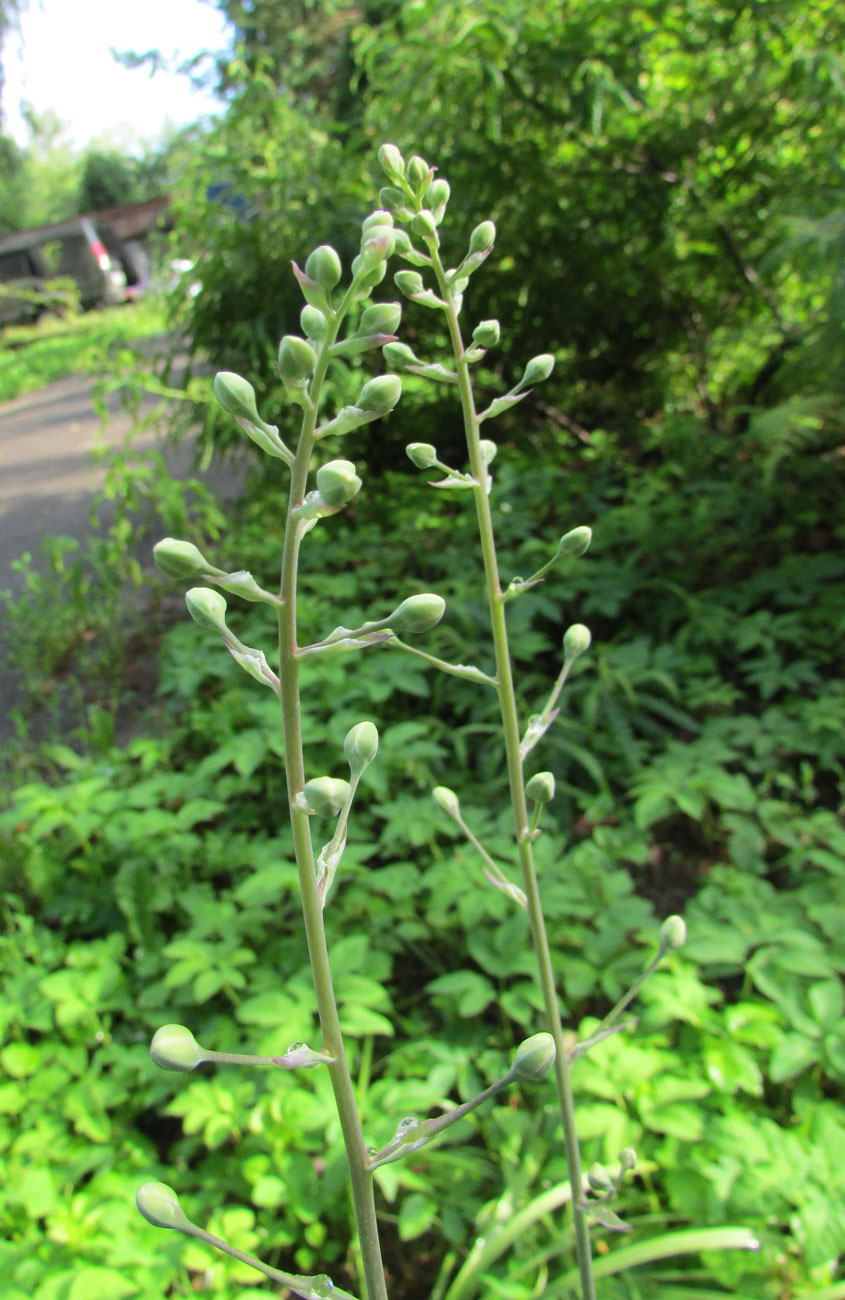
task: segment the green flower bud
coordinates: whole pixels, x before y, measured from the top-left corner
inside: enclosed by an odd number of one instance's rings
[[[556,1060],[556,1050],[554,1040],[549,1032],[541,1032],[530,1037],[522,1042],[516,1051],[509,1074],[512,1080],[524,1082],[539,1082],[548,1072]]]
[[[619,1154],[618,1159],[623,1169],[628,1170],[633,1170],[637,1164],[637,1155],[634,1148],[629,1147],[622,1150]]]
[[[487,348],[498,345],[500,338],[500,325],[498,320],[494,319],[480,322],[473,331],[472,338],[474,343],[481,347]]]
[[[306,804],[313,814],[322,817],[336,816],[341,810],[349,796],[351,788],[350,783],[344,779],[326,777],[314,778],[304,784],[303,793]]]
[[[574,624],[567,629],[563,638],[563,644],[565,661],[572,662],[589,649],[591,642],[591,634],[588,628],[582,624]]]
[[[378,160],[388,178],[395,181],[404,177],[405,165],[401,152],[394,144],[384,143],[378,151]]]
[[[360,775],[376,756],[378,747],[378,730],[371,721],[364,721],[354,726],[348,733],[344,742],[344,751],[353,777]]]
[[[218,372],[213,382],[213,392],[218,402],[225,411],[239,420],[244,420],[260,427],[265,427],[258,413],[255,392],[251,384],[240,376],[232,372]]]
[[[186,603],[190,616],[200,625],[223,633],[227,631],[225,619],[227,608],[227,603],[223,596],[210,588],[196,587],[189,590],[186,594]]]
[[[494,460],[498,450],[498,446],[493,440],[487,439],[481,439],[479,445],[484,466],[488,466]]]
[[[388,211],[383,209],[377,209],[367,216],[362,223],[362,236],[378,234],[383,227],[392,228],[394,223],[392,214]]]
[[[489,220],[481,223],[473,230],[470,238],[469,253],[485,252],[492,248],[495,241],[496,229],[495,224]]]
[[[322,245],[312,251],[306,261],[305,268],[306,275],[326,289],[331,290],[338,284],[342,276],[342,267],[340,259],[334,248],[329,245]]]
[[[387,210],[393,215],[403,218],[412,215],[413,211],[408,205],[409,200],[403,191],[392,186],[382,187],[379,193],[379,202],[383,210]]]
[[[445,601],[439,595],[432,593],[424,593],[406,598],[386,621],[395,633],[421,633],[430,630],[437,625],[442,618],[445,611]]]
[[[419,468],[424,469],[430,468],[435,465],[437,457],[436,449],[432,444],[420,443],[414,443],[406,446],[406,453],[414,465]]]
[[[324,313],[308,303],[302,310],[300,316],[300,322],[304,333],[308,339],[319,341],[323,339],[327,333],[328,323]]]
[[[355,465],[344,458],[328,462],[317,470],[316,479],[319,492],[326,505],[333,507],[339,507],[351,500],[361,488],[362,481],[355,471]]]
[[[314,371],[317,360],[315,351],[305,339],[292,335],[285,335],[279,345],[277,360],[278,371],[285,384],[297,388],[303,388]]]
[[[427,209],[415,215],[411,223],[411,229],[412,233],[428,240],[436,237],[437,231],[437,224],[433,214]]]
[[[383,345],[382,353],[386,361],[397,368],[403,369],[410,365],[419,365],[420,361],[409,346],[400,342],[394,342]]]
[[[159,1028],[154,1035],[150,1047],[150,1054],[155,1064],[164,1069],[175,1071],[191,1071],[204,1060],[204,1055],[192,1032],[182,1025],[168,1024]]]
[[[155,1181],[149,1181],[141,1186],[136,1193],[136,1205],[143,1217],[154,1226],[170,1229],[183,1229],[190,1226],[189,1221],[182,1210],[175,1192],[166,1184]]]
[[[402,382],[400,377],[395,375],[383,375],[370,380],[363,386],[356,401],[357,408],[370,412],[374,411],[384,415],[394,408],[400,399],[402,388]]]
[[[364,310],[357,330],[358,334],[364,335],[384,333],[389,334],[394,334],[401,320],[402,308],[401,303],[379,303],[372,305]]]
[[[433,799],[441,809],[451,817],[457,819],[460,814],[460,809],[458,797],[450,788],[439,786],[433,789],[432,794]]]
[[[558,555],[575,558],[584,554],[589,547],[592,539],[592,530],[586,526],[580,526],[568,532],[561,538],[558,549]]]
[[[422,277],[419,272],[408,270],[402,270],[394,274],[394,281],[396,285],[405,296],[412,297],[424,291],[424,285]]]
[[[614,1182],[605,1167],[599,1163],[594,1163],[587,1172],[587,1180],[590,1190],[600,1194],[613,1190],[614,1186]]]
[[[195,545],[188,542],[171,538],[165,538],[154,546],[153,551],[154,561],[163,574],[169,577],[179,579],[195,577],[205,573],[216,572]]]
[[[544,804],[552,800],[555,793],[555,781],[552,772],[544,771],[535,774],[528,782],[525,788],[526,795],[537,803]]]
[[[663,922],[660,932],[660,948],[664,951],[680,949],[686,943],[687,929],[683,918],[678,915],[671,915]]]
[[[428,187],[425,194],[425,201],[438,225],[443,218],[450,194],[449,182],[442,178],[433,181]]]
[[[432,172],[426,161],[418,155],[413,155],[407,164],[406,177],[409,184],[414,191],[420,193],[430,180]]]
[[[547,379],[553,371],[555,359],[551,354],[541,354],[529,360],[527,364],[519,386],[524,386],[541,382]]]

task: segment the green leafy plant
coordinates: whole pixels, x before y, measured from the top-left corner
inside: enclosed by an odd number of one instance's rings
[[[525,773],[525,761],[554,723],[563,687],[591,640],[588,628],[576,622],[563,634],[563,663],[541,708],[520,725],[505,607],[540,584],[556,563],[578,559],[589,547],[592,530],[580,525],[564,533],[552,555],[527,577],[501,584],[490,504],[496,443],[481,436],[481,424],[514,407],[553,370],[554,357],[544,353],[529,360],[518,382],[478,412],[469,371],[501,338],[498,321],[482,321],[464,345],[459,317],[469,281],[492,251],[496,229],[490,220],[476,225],[459,265],[448,270],[440,259],[440,230],[449,198],[449,185],[417,155],[405,162],[396,146],[385,145],[379,156],[390,183],[380,194],[383,207],[366,218],[347,288],[336,250],[320,245],[294,273],[306,302],[301,314],[302,335],[285,335],[278,349],[277,368],[289,400],[302,409],[301,428],[292,448],[260,414],[254,388],[236,373],[218,373],[213,389],[221,406],[264,453],[288,466],[290,482],[278,593],[264,589],[247,569],[222,570],[191,543],[169,537],[155,546],[156,563],[167,577],[211,583],[191,588],[185,599],[194,622],[220,637],[236,664],[268,690],[279,704],[292,843],[311,973],[322,1035],[319,1049],[295,1039],[286,1050],[245,1054],[202,1045],[186,1026],[170,1022],[157,1030],[150,1049],[156,1065],[189,1073],[205,1062],[290,1070],[316,1068],[328,1073],[345,1150],[363,1282],[369,1300],[388,1297],[374,1197],[374,1173],[416,1152],[512,1084],[535,1084],[553,1070],[566,1155],[566,1185],[525,1206],[525,1225],[568,1202],[572,1207],[576,1270],[556,1285],[560,1295],[573,1288],[586,1300],[596,1296],[589,1224],[626,1231],[613,1203],[637,1156],[625,1147],[614,1171],[599,1163],[582,1172],[570,1071],[574,1061],[627,1027],[622,1015],[665,955],[684,944],[686,929],[679,915],[664,921],[655,957],[587,1036],[577,1040],[563,1033],[560,999],[538,882],[538,846],[544,809],[555,795],[552,772]],[[509,844],[484,844],[453,790],[441,785],[432,790],[436,807],[453,821],[480,859],[483,875],[515,909],[526,912],[534,951],[534,993],[526,996],[541,1007],[545,1025],[519,1045],[507,1070],[459,1105],[442,1104],[436,1118],[404,1117],[381,1147],[366,1147],[323,916],[338,871],[347,866],[347,829],[354,818],[362,778],[376,759],[380,735],[371,719],[354,722],[343,745],[348,776],[307,774],[301,675],[311,666],[363,651],[408,654],[444,674],[496,695],[512,812]],[[430,654],[413,641],[440,625],[447,603],[431,591],[408,595],[389,612],[354,618],[302,645],[298,587],[301,549],[309,533],[354,500],[363,485],[354,463],[337,457],[318,465],[312,489],[308,482],[318,444],[389,416],[403,390],[399,373],[385,373],[360,384],[356,398],[327,419],[320,411],[329,367],[379,348],[395,370],[454,387],[460,400],[469,464],[467,471],[444,463],[433,444],[414,442],[406,449],[413,465],[441,473],[434,487],[471,494],[475,509],[494,662],[492,672]],[[202,942],[173,939],[165,986],[192,984],[197,1001],[224,991],[237,1004],[255,954],[232,933],[210,932]],[[210,1244],[303,1297],[349,1296],[322,1274],[302,1275],[272,1267],[189,1220],[169,1185],[151,1180],[138,1189],[137,1206],[149,1222]],[[394,250],[416,269],[396,272],[395,285],[412,303],[442,313],[453,353],[448,363],[423,361],[395,335],[402,313],[399,303],[370,303]],[[263,651],[236,635],[222,591],[272,609],[278,621],[278,672]],[[468,971],[436,980],[432,989],[458,998],[468,1016],[490,1001],[483,981]],[[718,1229],[678,1241],[677,1252],[756,1245],[745,1229]],[[446,1294],[455,1297],[472,1292],[480,1270],[466,1262]],[[399,1218],[411,1231],[433,1215],[429,1200],[420,1198]],[[234,1135],[235,1125],[210,1106],[207,1123],[219,1137]],[[650,1254],[647,1242],[633,1253],[641,1261],[673,1252],[664,1237]],[[311,825],[329,823],[327,842],[316,852]],[[360,990],[379,1028],[383,1000]],[[512,880],[506,867],[519,864],[522,884]],[[341,701],[347,678],[341,671],[337,698]]]

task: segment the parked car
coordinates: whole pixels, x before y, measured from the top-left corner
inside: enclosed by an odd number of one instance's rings
[[[126,299],[129,277],[123,263],[123,246],[110,227],[103,223],[95,223],[87,217],[80,217],[54,225],[16,233],[0,240],[0,325],[35,318],[50,304],[49,282],[61,279],[73,280],[82,309],[119,303]]]

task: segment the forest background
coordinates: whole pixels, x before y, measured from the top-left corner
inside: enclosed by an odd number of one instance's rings
[[[556,671],[562,629],[577,618],[594,634],[543,760],[556,776],[555,828],[542,837],[543,891],[571,1027],[589,1028],[647,963],[661,917],[682,911],[690,942],[644,989],[635,1033],[610,1039],[576,1067],[575,1083],[587,1164],[635,1145],[641,1164],[619,1207],[633,1237],[596,1234],[600,1259],[685,1225],[750,1224],[761,1251],[652,1260],[601,1285],[606,1297],[844,1297],[845,880],[842,548],[845,15],[837,4],[503,0],[272,3],[225,3],[233,28],[232,56],[211,67],[228,106],[218,122],[169,145],[159,173],[173,189],[174,243],[201,292],[173,291],[169,304],[172,351],[188,346],[187,375],[121,347],[110,356],[103,386],[175,438],[198,428],[200,456],[245,465],[250,487],[231,519],[198,480],[173,484],[160,456],[119,455],[107,480],[108,520],[80,551],[60,542],[6,610],[37,723],[21,709],[0,830],[5,928],[0,1150],[4,1173],[2,1265],[10,1300],[101,1300],[195,1293],[250,1298],[255,1275],[139,1224],[131,1199],[139,1181],[163,1177],[191,1196],[191,1215],[284,1267],[355,1283],[337,1132],[322,1080],[222,1073],[184,1081],[154,1070],[144,1046],[159,1023],[178,1020],[228,1050],[276,1051],[313,1033],[313,1005],[295,897],[274,711],[174,611],[182,601],[150,574],[148,536],[187,535],[223,566],[272,575],[279,555],[279,483],[237,443],[210,401],[210,371],[235,369],[255,383],[265,413],[283,406],[271,358],[301,307],[289,261],[328,241],[348,263],[378,187],[375,150],[385,138],[434,162],[453,185],[448,232],[456,256],[479,219],[496,220],[498,247],[466,299],[473,320],[499,317],[505,346],[484,360],[492,392],[510,384],[538,350],[556,354],[555,378],[497,425],[497,525],[510,574],[533,572],[569,527],[591,524],[596,541],[586,557],[510,608],[521,694],[530,703]],[[459,785],[489,846],[505,840],[495,722],[471,687],[395,656],[315,668],[305,703],[307,737],[318,769],[353,722],[372,715],[383,737],[343,884],[332,903],[333,958],[366,1121],[376,1140],[399,1116],[476,1092],[539,1019],[521,928],[431,804],[432,785]],[[556,1216],[528,1215],[510,1255],[496,1252],[512,1216],[565,1177],[549,1097],[481,1112],[466,1138],[380,1172],[390,1283],[404,1297],[566,1295],[572,1237]],[[307,625],[347,622],[414,586],[443,592],[450,612],[431,644],[455,662],[473,658],[483,615],[465,510],[426,491],[403,453],[406,442],[434,441],[447,462],[459,458],[460,430],[449,401],[410,382],[397,413],[355,437],[367,488],[326,535],[302,581]],[[408,307],[402,336],[421,354],[437,353],[437,324]],[[492,1244],[478,1272],[454,1279],[479,1232]],[[359,377],[336,376],[334,397],[348,400]]]

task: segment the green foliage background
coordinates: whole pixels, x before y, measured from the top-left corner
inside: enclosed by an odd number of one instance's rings
[[[495,426],[497,523],[504,577],[536,570],[568,527],[593,524],[594,548],[509,608],[524,708],[536,708],[557,668],[564,626],[583,619],[595,637],[538,762],[557,776],[554,823],[539,842],[542,884],[570,1024],[586,1031],[647,963],[662,916],[683,911],[691,941],[644,989],[636,1032],[609,1040],[578,1065],[575,1077],[587,1163],[636,1145],[642,1163],[619,1208],[638,1242],[680,1225],[751,1224],[760,1253],[668,1260],[601,1283],[604,1296],[841,1296],[845,1055],[842,605],[842,56],[843,15],[832,3],[573,5],[444,2],[422,1],[352,9],[304,3],[280,33],[268,4],[237,11],[242,44],[222,74],[231,106],[190,162],[179,207],[179,240],[193,242],[202,294],[176,305],[197,362],[247,373],[273,411],[272,351],[301,306],[288,264],[329,239],[347,260],[373,193],[375,146],[385,137],[430,156],[454,186],[450,221],[456,261],[477,219],[498,221],[498,250],[466,296],[468,319],[500,316],[505,344],[480,381],[494,393],[538,350],[557,353],[556,379]],[[173,1182],[195,1218],[276,1263],[355,1285],[339,1135],[324,1078],[224,1071],[182,1078],[155,1071],[144,1047],[159,1023],[183,1020],[211,1047],[271,1052],[316,1032],[285,817],[276,710],[196,628],[179,623],[160,640],[160,687],[139,734],[120,746],[100,718],[49,745],[3,816],[5,1039],[0,1105],[6,1229],[0,1255],[13,1300],[253,1294],[254,1274],[138,1224],[130,1197],[147,1176]],[[484,1087],[540,1015],[523,928],[429,799],[432,784],[454,785],[485,844],[507,854],[494,712],[484,693],[392,651],[313,666],[303,703],[311,769],[337,773],[344,731],[370,715],[383,736],[329,913],[335,972],[369,1135],[382,1142],[400,1118]],[[359,622],[413,590],[440,590],[449,610],[430,647],[455,662],[478,662],[486,631],[470,520],[461,501],[431,493],[402,451],[415,438],[457,448],[456,418],[441,397],[410,384],[398,412],[341,448],[367,470],[362,496],[310,538],[302,580],[304,635]],[[494,1241],[517,1209],[565,1178],[549,1097],[540,1088],[467,1120],[463,1135],[379,1173],[391,1285],[398,1296],[442,1295],[477,1234]],[[257,474],[240,515],[227,526],[197,502],[190,536],[226,567],[247,567],[270,580],[279,560],[281,474]],[[537,1219],[466,1295],[554,1296],[571,1266],[571,1237],[560,1215]],[[404,337],[435,357],[437,326],[409,307]],[[232,435],[200,400],[207,449],[225,450]],[[269,651],[269,629],[252,609],[237,634]],[[202,199],[213,182],[239,203]]]

